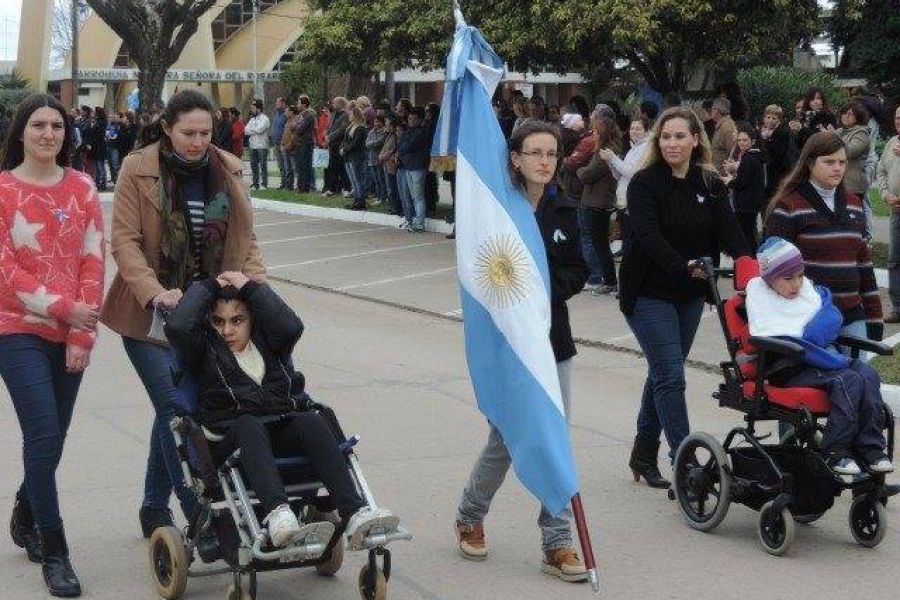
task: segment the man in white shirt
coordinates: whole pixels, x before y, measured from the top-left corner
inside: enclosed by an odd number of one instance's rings
[[[252,189],[259,189],[261,184],[262,188],[268,188],[268,170],[267,163],[268,157],[270,121],[264,112],[264,105],[262,99],[255,99],[251,104],[250,111],[251,117],[245,128],[245,132],[249,137],[249,141],[252,177]]]

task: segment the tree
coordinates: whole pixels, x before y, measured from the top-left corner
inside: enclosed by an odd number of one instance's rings
[[[706,65],[728,70],[758,62],[787,62],[793,47],[817,33],[819,8],[816,0],[713,0],[654,0],[648,3],[629,0],[514,0],[460,0],[468,22],[477,25],[512,69],[523,71],[571,71],[606,81],[623,60],[640,74],[650,86],[662,93],[683,91],[696,67]],[[435,67],[443,64],[454,31],[449,0],[381,0],[376,11],[360,11],[355,0],[318,0],[322,13],[314,19],[303,38],[301,57],[311,60],[322,60],[339,68],[372,69],[390,60],[405,66]]]
[[[894,97],[900,93],[900,47],[896,42],[900,34],[900,7],[895,0],[839,0],[835,4],[829,24],[829,30],[836,46],[845,48],[841,66],[844,73],[863,75],[872,83],[889,88]]]
[[[127,45],[131,57],[138,69],[138,84],[140,92],[140,106],[143,111],[162,104],[162,91],[167,70],[178,60],[187,42],[197,31],[199,18],[216,4],[216,0],[87,0],[88,4]]]
[[[71,51],[73,42],[71,13],[73,0],[56,0],[53,13],[50,47],[50,58],[51,68],[60,68]],[[78,22],[80,28],[91,14],[90,8],[82,1],[78,1]]]

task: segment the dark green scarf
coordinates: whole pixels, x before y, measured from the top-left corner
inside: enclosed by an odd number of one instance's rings
[[[159,203],[161,212],[160,253],[158,280],[167,289],[186,289],[193,280],[196,268],[194,251],[187,208],[181,191],[186,181],[199,176],[206,177],[205,219],[200,269],[201,279],[220,274],[225,241],[227,234],[230,203],[226,182],[228,176],[214,151],[207,152],[204,157],[196,161],[187,161],[173,151],[165,137],[160,146],[160,170]]]

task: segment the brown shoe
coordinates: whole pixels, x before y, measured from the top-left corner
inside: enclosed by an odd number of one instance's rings
[[[588,580],[588,574],[584,564],[574,549],[569,547],[546,551],[541,569],[543,573],[557,577],[562,580],[568,582],[579,582]]]
[[[893,324],[900,323],[900,311],[895,311],[884,317],[884,323],[889,324]]]
[[[465,559],[473,561],[482,561],[487,558],[488,552],[485,541],[485,535],[482,523],[472,524],[466,524],[456,521],[456,530],[458,541],[458,549],[461,556]]]

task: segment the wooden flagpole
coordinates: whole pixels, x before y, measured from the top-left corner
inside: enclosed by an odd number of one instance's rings
[[[591,541],[587,525],[580,494],[576,494],[571,501],[572,510],[581,546],[582,552],[592,589],[595,593],[599,593],[600,589],[600,582],[599,571],[596,565]]]

